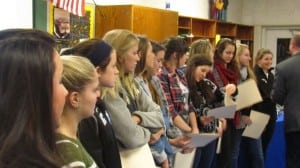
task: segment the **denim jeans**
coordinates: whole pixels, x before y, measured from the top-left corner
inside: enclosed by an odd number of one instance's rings
[[[193,164],[193,168],[213,168],[215,164],[214,163],[216,158],[216,152],[217,140],[215,140],[213,141],[204,147],[200,148],[197,148],[195,154],[194,162]]]
[[[242,168],[264,168],[264,158],[261,139],[262,138],[256,139],[246,137],[242,137],[241,142],[240,148],[239,163],[239,167]]]
[[[232,157],[232,168],[238,168],[238,162],[240,151],[241,142],[242,138],[242,134],[244,129],[235,129],[234,132],[234,134],[232,134],[234,137],[235,141],[234,141],[235,143],[233,144],[234,148],[233,146]]]

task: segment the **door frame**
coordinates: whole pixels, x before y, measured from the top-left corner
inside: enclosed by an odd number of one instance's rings
[[[295,32],[300,32],[300,25],[293,25],[289,26],[262,26],[261,47],[270,49],[273,53],[274,56],[273,61],[273,66],[276,66],[277,44],[277,39],[280,38],[291,38]]]

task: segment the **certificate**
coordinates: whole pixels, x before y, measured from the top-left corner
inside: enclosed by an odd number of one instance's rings
[[[195,147],[203,147],[210,143],[211,142],[219,137],[219,135],[215,133],[202,133],[198,134],[188,134],[186,135],[192,138],[192,142],[188,144],[188,147],[194,148]]]
[[[249,79],[244,82],[238,85],[238,93],[236,102],[237,106],[237,109],[235,110],[239,110],[248,107],[252,106],[252,105],[262,101],[262,98],[258,89],[256,82],[252,79]]]
[[[212,116],[216,118],[227,118],[231,119],[234,118],[235,113],[236,109],[236,105],[231,105],[229,106],[225,106],[212,109],[207,112],[207,116]]]
[[[250,118],[252,122],[251,125],[247,125],[247,126],[244,131],[242,135],[243,136],[252,138],[257,139],[260,137],[269,120],[270,116],[266,114],[252,110],[251,109]]]

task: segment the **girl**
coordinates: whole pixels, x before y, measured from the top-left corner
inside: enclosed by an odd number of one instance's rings
[[[155,102],[161,106],[161,109],[163,114],[165,125],[166,131],[170,130],[172,119],[169,112],[168,111],[168,103],[162,87],[160,83],[160,80],[157,75],[162,67],[162,64],[164,59],[165,51],[166,49],[161,45],[154,41],[151,41],[152,49],[154,56],[155,54],[153,68],[149,69],[148,68],[148,73],[152,75],[151,82],[151,83],[153,87],[153,91],[150,86],[150,91],[153,99],[154,101]],[[180,136],[175,138],[173,137],[168,137],[169,143],[170,144],[172,145],[183,149],[184,152],[188,152],[190,150],[185,146],[191,142],[191,138],[190,138],[186,136]],[[172,157],[174,152],[173,152],[167,144],[166,149],[168,153],[172,152],[172,155],[168,154],[169,162],[171,162],[170,160]]]
[[[187,55],[186,54],[187,50],[187,46],[182,39],[172,37],[164,42],[165,49],[166,47],[166,52],[164,60],[164,64],[161,70],[158,74],[159,79],[160,79],[163,90],[167,100],[168,106],[168,110],[172,118],[172,123],[174,124],[174,128],[178,130],[178,128],[184,132],[195,133],[199,132],[197,125],[196,119],[195,110],[192,104],[188,98],[189,91],[187,87],[186,79],[182,71],[179,71],[178,68],[185,64],[187,59]],[[174,138],[181,136],[181,132],[172,135],[170,131],[168,134],[169,137]]]
[[[247,163],[247,166],[255,168],[263,168],[264,166],[264,162],[261,143],[261,139],[254,139],[246,137],[242,137],[242,134],[244,129],[246,125],[250,125],[252,122],[249,116],[250,115],[251,107],[243,109],[241,111],[240,109],[241,117],[240,123],[237,127],[236,134],[236,141],[234,150],[233,161],[234,167],[238,168],[238,159],[242,160],[241,161],[240,163]],[[242,83],[244,81],[248,79],[252,79],[256,80],[256,78],[250,66],[251,57],[250,55],[250,51],[247,45],[243,44],[242,44],[237,45],[236,59],[238,64],[237,63],[240,73],[240,77],[238,83]]]
[[[123,154],[130,151],[129,149],[136,149],[141,146],[149,147],[144,145],[150,142],[154,142],[158,139],[153,139],[153,134],[150,135],[148,128],[159,129],[163,127],[163,120],[160,107],[151,100],[144,90],[140,88],[134,80],[133,76],[137,63],[140,59],[138,53],[138,49],[139,39],[131,32],[127,30],[113,30],[108,32],[104,35],[103,40],[108,43],[116,49],[117,57],[117,66],[120,71],[116,87],[116,95],[105,96],[104,101],[111,116],[114,130],[115,130],[116,136],[120,143]],[[151,157],[151,153],[149,153],[150,158],[148,158],[148,151],[145,158],[152,162],[146,166],[151,166],[153,162],[153,158]],[[134,166],[140,167],[139,162],[137,162]]]
[[[86,151],[80,142],[77,136],[78,126],[80,121],[85,118],[91,116],[96,103],[97,98],[99,94],[97,73],[94,67],[86,58],[74,56],[63,56],[62,59],[64,68],[62,82],[65,86],[69,92],[66,99],[66,103],[62,115],[61,119],[61,123],[57,131],[56,140],[56,144],[59,150],[65,166],[72,167],[80,167],[84,168],[87,167],[94,168],[98,167],[94,161]]]
[[[154,55],[152,51],[152,46],[149,40],[144,36],[138,36],[139,40],[139,45],[138,54],[140,58],[140,61],[139,61],[135,70],[135,80],[151,99],[155,98],[156,99],[160,100],[155,102],[159,105],[161,105],[160,97],[151,82],[152,75],[151,72],[154,67]],[[156,140],[156,142],[154,142],[150,143],[150,147],[155,161],[157,164],[164,168],[169,168],[168,156],[172,155],[172,151],[169,143],[166,137],[165,132],[165,123],[163,122],[160,129],[150,129],[150,132],[152,132],[153,141]]]
[[[274,79],[274,74],[270,71],[274,68],[270,67],[272,66],[272,63],[273,53],[268,49],[261,48],[257,53],[255,60],[254,72],[257,78],[257,82],[260,93],[263,99],[263,101],[255,105],[254,105],[253,109],[266,114],[270,115],[270,118],[268,123],[261,137],[264,156],[266,157],[267,149],[269,143],[271,139],[274,132],[277,117],[276,112],[276,105],[272,100],[270,95],[271,95],[272,88]]]
[[[212,72],[208,73],[207,78],[211,80],[214,84],[215,83],[224,93],[226,84],[234,84],[236,87],[239,75],[236,61],[234,57],[235,57],[236,49],[235,43],[230,39],[224,38],[217,43],[215,52],[214,57],[214,62]],[[232,167],[232,160],[233,150],[235,143],[235,126],[237,123],[233,121],[239,121],[239,113],[237,112],[234,120],[230,119],[227,119],[227,126],[226,130],[222,133],[221,149],[221,153],[217,157],[217,163],[216,167],[221,168],[223,167],[230,168]]]
[[[79,125],[79,130],[78,134],[81,142],[90,155],[91,155],[99,167],[114,168],[121,168],[121,162],[116,138],[111,124],[111,120],[104,103],[103,98],[106,94],[108,89],[113,88],[115,85],[116,79],[118,75],[118,71],[116,65],[116,51],[108,44],[102,40],[96,39],[90,39],[92,40],[87,40],[76,45],[70,49],[63,52],[63,54],[72,54],[79,55],[85,57],[91,61],[91,62],[96,68],[98,75],[100,90],[100,96],[97,101],[93,116],[88,118],[81,121]]]
[[[189,53],[190,53],[190,59],[197,54],[200,54],[207,58],[209,60],[213,62],[213,58],[214,54],[213,52],[213,48],[209,40],[207,39],[199,39],[195,41],[191,44],[191,45]]]
[[[59,124],[59,119],[61,115],[65,101],[65,97],[68,93],[61,81],[61,77],[63,69],[61,61],[57,52],[54,48],[55,46],[55,41],[48,33],[36,30],[28,30],[14,29],[12,30],[5,30],[0,32],[0,48],[1,52],[0,59],[0,130],[0,167],[5,168],[15,168],[22,167],[26,168],[37,167],[57,168],[61,166],[60,158],[58,158],[55,143],[55,137],[54,130]]]

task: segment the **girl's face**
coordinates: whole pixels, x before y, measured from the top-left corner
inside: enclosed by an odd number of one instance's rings
[[[149,41],[146,57],[146,64],[147,68],[148,68],[152,69],[154,66],[154,62],[155,56],[152,51],[152,46],[150,42]]]
[[[82,118],[86,118],[92,115],[96,104],[97,99],[100,95],[99,88],[99,84],[98,75],[95,69],[95,72],[93,80],[89,83],[84,86],[84,88],[78,95],[78,103],[79,101],[78,111],[80,114]]]
[[[123,60],[123,64],[124,72],[127,73],[134,72],[134,71],[136,67],[137,63],[140,59],[137,50],[138,52],[138,44],[135,45],[128,50],[124,55]]]
[[[272,61],[273,55],[268,53],[269,54],[265,54],[259,61],[258,59],[258,66],[264,70],[266,71],[270,69],[272,65]]]
[[[163,50],[159,51],[158,51],[155,56],[154,59],[154,65],[152,71],[153,69],[153,75],[157,74],[162,66],[163,61],[164,59],[165,51]]]
[[[230,44],[227,44],[223,52],[222,53],[221,57],[223,61],[227,64],[231,62],[234,56],[235,46]]]
[[[98,68],[99,84],[102,87],[114,87],[115,85],[116,79],[118,75],[119,72],[116,65],[117,60],[116,57],[116,52],[114,49],[110,56],[110,61],[105,70],[103,72],[102,70]]]
[[[53,57],[54,61],[55,69],[53,79],[53,112],[55,121],[58,126],[59,122],[59,121],[62,114],[65,103],[65,99],[68,93],[67,89],[65,87],[61,82],[62,77],[63,67],[62,62],[56,50]]]
[[[197,82],[198,82],[204,79],[209,71],[210,71],[211,67],[212,66],[206,65],[199,65],[201,66],[197,66],[194,71],[194,77]]]
[[[249,49],[248,48],[244,48],[241,54],[238,59],[239,59],[239,61],[242,67],[243,66],[248,66],[250,63],[251,58]]]
[[[185,53],[180,57],[179,62],[179,67],[181,67],[185,65],[187,61],[188,57],[187,53]]]

